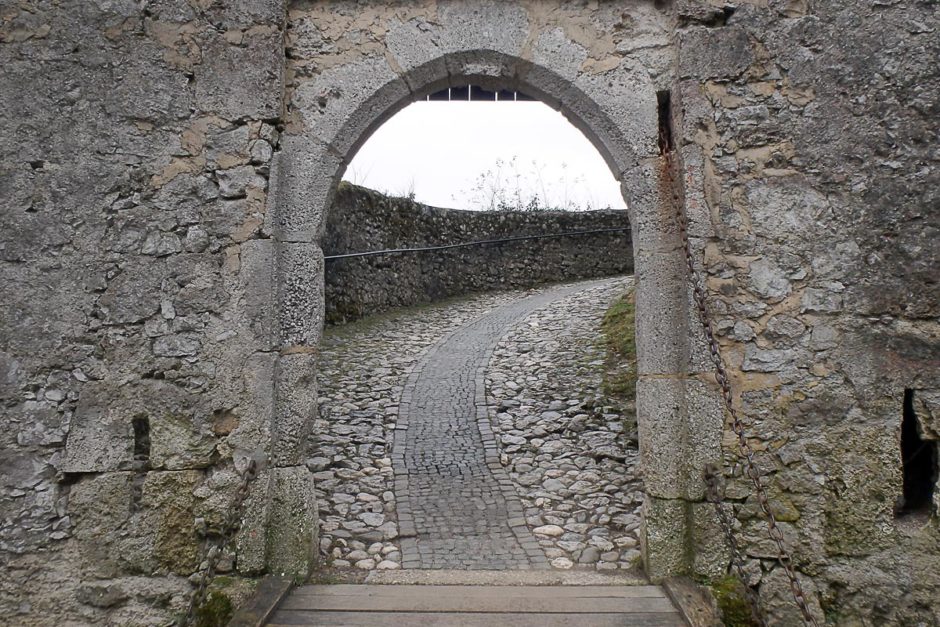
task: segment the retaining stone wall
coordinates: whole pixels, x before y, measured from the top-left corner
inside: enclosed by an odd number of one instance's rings
[[[395,307],[412,305],[479,291],[528,287],[543,283],[628,274],[633,269],[633,254],[629,231],[560,238],[518,241],[445,250],[331,260],[326,262],[326,320],[331,323],[347,321]],[[482,212],[435,208],[400,198],[391,198],[364,188],[343,183],[335,197],[322,242],[325,255],[398,248],[429,247],[518,236],[630,227],[626,211],[615,210],[582,212],[545,211],[533,212]]]

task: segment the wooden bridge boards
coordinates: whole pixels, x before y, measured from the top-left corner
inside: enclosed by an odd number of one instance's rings
[[[659,586],[476,586],[452,585],[314,585],[297,588],[280,606],[269,623],[271,627],[307,625],[345,626],[363,626],[406,625],[418,627],[437,625],[476,627],[511,625],[519,627],[536,626],[555,627],[567,625],[590,626],[684,626],[680,613]]]

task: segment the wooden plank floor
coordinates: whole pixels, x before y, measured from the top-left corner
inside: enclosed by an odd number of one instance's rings
[[[312,585],[299,587],[281,604],[269,623],[269,627],[298,626],[403,626],[494,627],[498,626],[531,627],[577,626],[582,627],[683,626],[684,621],[661,587],[655,586],[592,585],[578,586],[477,586],[455,585]]]

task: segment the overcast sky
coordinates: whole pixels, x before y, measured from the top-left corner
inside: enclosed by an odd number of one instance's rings
[[[618,184],[595,148],[564,116],[540,102],[424,101],[411,104],[377,130],[355,156],[344,176],[345,180],[391,194],[407,196],[412,190],[417,201],[436,206],[469,209],[485,208],[501,192],[504,199],[537,197],[541,206],[593,208],[624,208]]]

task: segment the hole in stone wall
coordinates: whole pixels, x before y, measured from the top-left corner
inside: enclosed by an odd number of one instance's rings
[[[150,450],[150,430],[149,419],[145,416],[137,416],[132,419],[132,424],[134,435],[134,443],[133,452],[135,464],[145,464],[149,462]]]
[[[914,390],[906,389],[904,395],[901,431],[901,449],[903,480],[903,495],[896,505],[895,512],[898,517],[916,513],[929,514],[932,507],[934,489],[937,479],[937,442],[922,439],[918,423],[918,419],[914,409]]]
[[[672,129],[671,94],[669,91],[657,91],[658,116],[659,138],[659,147],[661,155],[674,150],[674,143]]]
[[[736,10],[737,9],[733,6],[728,5],[721,8],[721,13],[716,18],[711,26],[723,26],[727,24],[728,20],[732,17]]]
[[[701,7],[696,11],[680,11],[678,18],[678,24],[680,28],[684,28],[694,25],[699,25],[712,28],[725,26],[736,11],[736,7],[729,5],[722,7]]]

